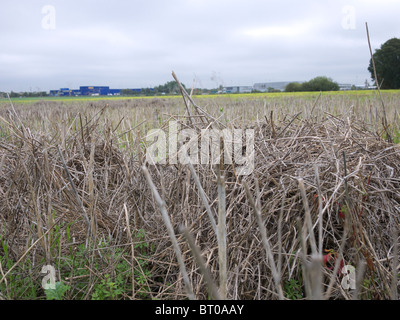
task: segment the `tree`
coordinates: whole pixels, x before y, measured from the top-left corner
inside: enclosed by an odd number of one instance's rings
[[[154,94],[154,89],[150,88],[142,88],[141,90],[141,94],[142,93],[147,96],[154,95],[155,93]]]
[[[281,92],[281,90],[273,88],[274,87],[268,87],[267,90],[268,93],[272,93]]]
[[[392,38],[387,41],[381,45],[380,49],[375,50],[373,57],[375,64],[377,79],[381,85],[382,89],[400,89],[400,39],[396,38]],[[373,66],[372,59],[370,59],[368,70],[371,74],[371,78],[377,86],[377,82],[375,78]]]
[[[339,89],[339,85],[330,78],[324,76],[320,76],[310,80],[307,82],[302,83],[294,82],[289,83],[285,88],[285,92],[311,91],[338,91]]]
[[[176,81],[170,81],[162,85],[160,85],[154,88],[154,89],[157,93],[176,94],[180,92],[179,86],[178,85]],[[182,86],[186,89],[185,85],[183,83]]]
[[[338,91],[339,89],[339,85],[330,78],[324,77],[325,76],[321,76],[314,78],[309,81],[302,84],[302,87],[303,91]]]
[[[42,97],[50,95],[46,92],[17,92],[11,91],[9,95],[11,97],[9,98],[24,97]],[[4,96],[6,96],[6,93],[4,93]],[[1,97],[1,92],[0,95]]]
[[[121,92],[122,95],[126,96],[130,96],[134,95],[134,91],[130,89],[122,89]]]
[[[288,84],[287,84],[285,88],[285,92],[295,92],[302,91],[302,85],[298,82],[292,82]]]

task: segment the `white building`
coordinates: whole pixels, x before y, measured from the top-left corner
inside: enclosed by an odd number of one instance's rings
[[[224,87],[223,89],[223,93],[251,93],[253,89],[253,87],[251,86],[231,86],[227,87]]]
[[[352,90],[353,86],[352,84],[339,84],[339,90]]]
[[[268,82],[264,83],[256,83],[253,85],[253,89],[262,92],[267,92],[270,88],[277,90],[284,91],[287,84],[289,84],[289,82]]]

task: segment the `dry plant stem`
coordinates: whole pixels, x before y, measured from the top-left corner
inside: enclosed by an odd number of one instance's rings
[[[128,130],[127,130],[124,132],[118,135],[116,138],[119,138],[128,133],[134,130],[141,125],[147,121],[148,120],[144,120],[138,124],[132,128],[131,128]]]
[[[126,203],[124,203],[124,207],[126,223],[127,231],[128,236],[131,243],[131,252],[132,256],[131,256],[132,276],[132,299],[135,299],[135,286],[134,281],[135,277],[134,276],[135,256],[134,244],[131,231],[130,229],[129,216],[127,208]]]
[[[42,223],[41,216],[39,211],[37,202],[38,198],[35,193],[35,191],[30,180],[28,180],[28,183],[30,190],[31,195],[32,203],[36,217],[37,223],[37,228],[38,238],[42,239],[41,243],[44,250],[47,252],[47,248],[46,244],[45,239],[42,235]],[[23,166],[28,176],[29,174],[28,170],[26,167],[24,163],[23,162]]]
[[[365,260],[361,259],[358,264],[356,270],[356,278],[355,289],[351,296],[352,300],[357,300],[359,299],[359,295],[363,284],[365,269],[366,271],[366,264]]]
[[[184,263],[181,251],[178,244],[171,222],[167,212],[165,203],[160,196],[157,190],[145,165],[142,166],[142,171],[152,192],[156,202],[159,207],[164,223],[167,229],[168,234],[173,246],[179,265],[185,285],[188,297],[190,300],[194,300],[195,298],[192,290],[187,272]]]
[[[322,195],[320,182],[319,171],[317,166],[315,164],[315,174],[317,186],[318,194],[318,207],[319,217],[318,215],[319,223],[319,236],[318,251],[321,256],[323,253],[323,223],[322,204]]]
[[[398,300],[398,288],[397,284],[398,280],[398,273],[397,269],[399,262],[399,258],[398,233],[399,235],[398,230],[395,226],[393,229],[392,235],[393,241],[393,248],[392,269],[392,273],[391,294],[391,299],[394,300]]]
[[[222,295],[218,289],[212,276],[209,270],[206,266],[206,264],[200,252],[200,250],[196,244],[192,236],[189,232],[186,227],[182,227],[181,230],[187,241],[190,247],[196,261],[199,267],[208,288],[209,293],[214,299],[218,300],[222,300],[224,299]]]
[[[346,216],[344,230],[343,235],[341,240],[341,244],[339,250],[338,255],[336,259],[334,269],[333,269],[328,288],[325,293],[325,299],[328,300],[332,293],[334,282],[335,284],[335,279],[338,273],[340,265],[341,265],[341,260],[343,257],[343,252],[346,242],[346,241],[350,226],[349,227],[350,219],[347,214]]]
[[[320,91],[320,93],[313,105],[311,110],[310,115],[312,115],[315,108],[317,104],[321,97],[322,93],[322,91]]]
[[[194,180],[199,192],[200,197],[205,207],[213,229],[216,235],[218,235],[218,232],[216,222],[210,206],[207,199],[206,195],[199,179],[198,175],[197,175],[192,163],[191,162],[189,156],[188,158],[186,153],[185,153],[187,161],[188,161],[188,165]]]
[[[303,280],[305,289],[306,296],[310,299],[312,298],[312,293],[311,284],[307,267],[306,253],[307,251],[306,245],[306,241],[303,233],[303,229],[304,229],[301,223],[301,219],[297,216],[296,221],[297,226],[299,241],[301,246],[299,252],[300,252],[301,264],[301,268],[303,276]]]
[[[278,261],[277,270],[279,274],[279,277],[281,277],[282,271],[282,225],[284,208],[284,204],[286,195],[282,197],[281,208],[279,216],[278,225]]]
[[[181,93],[184,98],[187,97],[199,115],[203,116],[201,117],[202,121],[205,119],[209,124],[209,120],[207,119],[211,119],[215,122],[224,127],[226,127],[220,121],[208,113],[196,104],[192,98],[186,91],[180,83],[175,73],[172,70],[172,75],[178,84],[181,90]]]
[[[177,78],[174,72],[172,70],[172,75],[175,80],[176,81],[178,85],[183,99],[185,104],[186,110],[187,112],[192,125],[194,128],[194,125],[192,117],[187,101],[185,97],[184,90],[184,89],[180,82]]]
[[[317,253],[313,253],[310,258],[310,261],[307,260],[307,252],[305,235],[303,231],[305,227],[301,225],[301,219],[297,217],[297,224],[298,232],[300,239],[299,239],[301,246],[300,252],[302,273],[303,271],[304,284],[307,298],[313,300],[320,300],[324,299],[322,287],[323,283],[322,268],[322,255]]]
[[[251,194],[248,185],[244,180],[243,185],[244,187],[251,206],[252,206],[255,217],[261,234],[262,240],[263,245],[267,255],[272,273],[275,284],[279,299],[282,300],[284,299],[282,288],[280,282],[280,276],[278,273],[273,256],[270,244],[267,236],[266,229],[262,221],[261,217],[261,213],[258,209],[255,203]]]
[[[59,146],[57,146],[57,149],[61,159],[64,169],[66,173],[74,194],[75,195],[79,205],[82,210],[82,214],[85,220],[85,222],[87,226],[89,235],[94,239],[94,236],[91,229],[91,225],[85,209],[79,196],[74,183],[73,182],[63,156],[59,148]]]
[[[15,110],[14,106],[8,93],[7,92],[7,96],[10,103],[12,109],[15,116],[18,120],[21,126],[22,130],[22,132],[25,138],[25,133],[26,135],[27,131],[17,112]]]
[[[58,221],[51,226],[50,226],[48,230],[31,245],[24,253],[19,259],[3,276],[0,280],[0,284],[5,280],[6,280],[7,275],[22,261],[25,257],[38,243],[42,241],[42,240],[52,229],[58,222]],[[61,220],[62,216],[58,219]]]
[[[189,158],[186,152],[183,153],[185,157],[188,162],[189,168],[195,181],[197,187],[201,198],[208,214],[211,224],[215,233],[217,237],[218,245],[219,268],[220,284],[220,299],[226,300],[227,296],[227,254],[226,231],[226,205],[225,200],[226,198],[224,182],[224,177],[219,174],[220,173],[218,170],[218,227],[216,224],[215,220],[203,189],[199,179]]]
[[[301,177],[298,181],[299,187],[303,201],[305,210],[305,224],[308,228],[308,235],[310,238],[310,243],[313,255],[317,255],[317,251],[316,242],[313,230],[313,226],[311,218],[310,210],[305,190],[304,183],[302,178]],[[303,227],[303,236],[305,240],[306,238],[305,233],[306,229],[307,228]],[[303,254],[307,254],[306,252]]]
[[[94,170],[94,162],[95,144],[93,140],[91,147],[89,164],[88,177],[88,181],[89,203],[89,211],[91,222],[91,229],[93,233],[95,240],[96,234],[96,229],[97,231],[96,222],[95,205],[94,184],[93,172]]]
[[[352,206],[351,201],[349,194],[348,182],[347,173],[347,168],[346,155],[344,151],[343,153],[343,163],[344,173],[344,177],[345,195],[345,200],[350,211],[352,210]],[[349,217],[351,217],[350,215]]]
[[[374,73],[375,82],[380,96],[381,104],[382,102],[383,120],[384,128],[388,136],[388,141],[391,142],[392,142],[392,140],[387,128],[388,124],[387,121],[386,110],[383,98],[381,92],[379,82],[377,76],[374,58],[373,55],[371,46],[369,32],[368,28],[368,24],[366,21],[366,28],[368,43],[371,57]]]
[[[276,138],[279,138],[285,131],[298,117],[302,112],[300,112],[295,115],[293,117],[291,121],[277,134]]]
[[[349,209],[349,213],[345,215],[345,222],[343,235],[341,241],[340,249],[339,251],[339,255],[336,260],[335,264],[327,290],[325,294],[325,299],[329,299],[332,291],[335,278],[338,273],[340,265],[341,260],[343,256],[343,252],[349,230],[351,227],[352,222],[350,206],[351,204],[349,195],[348,191],[347,176],[347,165],[345,152],[343,152],[344,172],[345,176],[343,180],[345,185],[345,201]]]
[[[321,300],[323,299],[322,288],[323,283],[322,270],[323,272],[322,266],[323,268],[322,259],[322,255],[318,254],[317,255],[313,255],[311,256],[311,260],[307,266],[307,271],[310,281],[311,285],[311,289],[312,299],[315,300]]]
[[[220,171],[218,169],[218,244],[219,266],[220,288],[221,298],[226,300],[227,296],[227,248],[226,225],[226,194],[224,177],[220,175]]]

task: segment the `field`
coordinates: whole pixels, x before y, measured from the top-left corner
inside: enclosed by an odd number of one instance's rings
[[[390,299],[398,296],[398,232],[400,220],[400,161],[398,144],[400,140],[400,91],[382,91],[384,107],[376,91],[359,91],[316,93],[279,93],[208,96],[51,98],[0,100],[0,299],[202,299],[217,298],[240,299]],[[206,165],[168,164],[146,165],[146,151],[151,147],[147,133],[153,129],[167,129],[171,120],[198,133],[205,128],[251,129],[254,133],[254,168],[249,175],[237,175],[237,165],[222,163]],[[353,266],[357,272],[346,271],[345,266]]]

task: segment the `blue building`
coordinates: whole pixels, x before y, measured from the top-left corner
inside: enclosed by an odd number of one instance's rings
[[[121,89],[110,89],[108,95],[120,95],[121,93]]]
[[[109,91],[110,90],[108,86],[80,86],[80,89],[81,95],[108,95]]]
[[[92,96],[121,95],[122,89],[111,89],[107,86],[80,86],[80,88],[78,89],[61,88],[58,90],[50,90],[50,96]],[[142,89],[134,88],[136,89],[128,89],[135,93],[141,93]],[[149,88],[153,91],[155,89]]]
[[[77,96],[81,95],[80,92],[80,90],[74,90],[67,88],[61,88],[58,90],[50,90],[50,96]]]

